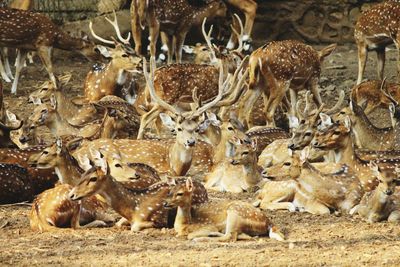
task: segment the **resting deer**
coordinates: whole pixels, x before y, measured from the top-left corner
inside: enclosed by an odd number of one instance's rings
[[[250,236],[267,235],[271,238],[281,241],[284,241],[284,236],[263,212],[254,207],[249,203],[237,201],[232,201],[214,202],[198,206],[192,208],[191,201],[192,203],[193,185],[192,180],[188,178],[186,184],[175,185],[168,197],[165,201],[164,206],[171,208],[176,206],[178,209],[174,224],[174,228],[178,236],[183,236],[189,239],[199,240],[231,241],[235,241],[239,239],[250,239]]]
[[[400,36],[399,32],[400,12],[400,7],[398,3],[390,2],[386,2],[384,3],[380,3],[365,11],[361,15],[357,20],[355,27],[354,36],[358,49],[358,58],[359,66],[357,84],[362,82],[369,50],[376,50],[378,62],[377,65],[377,70],[379,79],[382,80],[384,75],[385,53],[386,46],[395,43],[398,53],[400,53]],[[400,57],[397,61],[398,67],[398,77],[400,74]]]
[[[373,190],[377,185],[377,178],[375,174],[367,163],[359,158],[355,152],[354,143],[351,136],[351,123],[350,118],[347,117],[343,123],[335,123],[323,130],[316,133],[312,142],[311,143],[313,147],[327,151],[332,150],[334,153],[335,162],[339,163],[346,164],[354,171],[360,181],[363,188],[366,192]]]
[[[0,163],[0,188],[1,192],[0,197],[0,204],[18,203],[24,201],[31,201],[34,196],[34,190],[33,186],[34,184],[26,168],[24,168],[16,164]]]
[[[163,200],[169,192],[169,185],[165,183],[159,183],[152,186],[144,191],[139,191],[138,193],[132,192],[127,189],[121,184],[117,182],[110,174],[106,163],[103,162],[102,167],[94,167],[83,174],[81,182],[70,191],[69,197],[73,200],[78,200],[96,194],[102,196],[113,209],[123,216],[123,220],[119,222],[119,226],[126,221],[130,223],[131,227],[131,231],[139,231],[143,229],[155,227],[159,228],[167,226],[167,215],[168,211],[163,206]],[[205,189],[200,199],[204,201],[208,198],[203,196],[206,192]]]
[[[69,194],[73,187],[67,184],[61,184],[38,195],[32,204],[31,212],[29,216],[31,229],[35,231],[44,232],[57,230],[57,228],[62,228],[69,227],[75,229],[80,228],[82,224],[84,228],[106,226],[108,221],[113,223],[114,219],[104,213],[106,206],[94,196],[86,198],[81,201],[73,201],[69,198]]]
[[[389,222],[400,222],[400,217],[399,194],[395,192],[396,190],[396,186],[398,182],[396,177],[393,177],[393,173],[390,172],[389,174],[384,171],[378,169],[378,165],[374,164],[373,167],[379,180],[379,184],[374,190],[369,192],[364,195],[360,203],[351,210],[351,214],[358,214],[364,219],[370,223],[380,222],[381,221],[386,220]]]
[[[128,79],[132,79],[131,73],[137,71],[141,66],[142,57],[138,57],[129,45],[130,34],[127,38],[123,38],[120,32],[116,15],[114,11],[114,19],[112,22],[110,19],[106,18],[114,28],[117,34],[119,41],[105,39],[97,35],[94,31],[92,22],[91,21],[89,27],[93,37],[98,40],[106,44],[115,46],[115,48],[107,49],[104,47],[99,47],[100,50],[105,57],[110,59],[109,63],[105,65],[96,64],[86,77],[83,90],[87,101],[91,103],[99,100],[103,97],[109,95],[116,95],[130,100],[129,96],[124,96],[122,90],[123,85],[127,82]]]
[[[18,58],[14,82],[11,89],[12,93],[16,93],[19,77],[28,51],[37,51],[52,81],[56,85],[56,79],[53,72],[53,68],[51,58],[52,48],[77,51],[81,53],[86,57],[90,59],[97,59],[98,55],[95,49],[94,43],[88,41],[87,37],[81,38],[75,38],[68,35],[62,31],[45,15],[28,11],[14,9],[0,8],[0,26],[3,30],[0,40],[1,47],[11,47],[20,49],[20,57]]]
[[[400,91],[399,84],[395,83],[389,83],[384,80],[383,81],[377,80],[369,80],[361,83],[353,87],[351,93],[351,98],[358,106],[365,107],[364,112],[367,115],[374,111],[378,107],[385,108],[387,109],[393,102],[391,96],[396,102],[400,102]]]
[[[239,120],[244,121],[249,127],[250,119],[250,107],[253,107],[258,97],[263,93],[265,114],[266,114],[267,125],[275,125],[274,118],[275,111],[288,91],[290,91],[291,106],[291,110],[290,114],[294,115],[297,101],[297,92],[303,89],[307,89],[312,92],[314,101],[319,108],[322,104],[318,87],[318,82],[320,75],[322,61],[335,50],[336,44],[326,47],[320,51],[316,51],[312,47],[298,41],[286,40],[288,41],[276,41],[268,43],[252,53],[249,59],[249,88],[243,97],[239,107]]]
[[[233,137],[234,140],[229,141],[234,143],[232,149],[234,152],[225,160],[217,164],[214,164],[213,168],[210,173],[207,174],[205,178],[205,187],[208,189],[238,193],[245,191],[252,191],[259,186],[259,184],[262,179],[260,170],[257,165],[256,146],[255,142],[246,143],[246,140],[241,140],[236,137]]]
[[[204,18],[225,17],[226,13],[226,6],[222,0],[213,0],[202,6],[197,7],[189,4],[186,0],[173,0],[163,1],[161,4],[156,1],[145,1],[141,0],[137,2],[133,0],[131,5],[132,25],[133,38],[135,42],[135,51],[140,55],[142,51],[141,46],[142,42],[141,37],[141,29],[146,22],[149,27],[150,53],[152,57],[156,57],[156,47],[158,36],[160,31],[165,33],[166,41],[168,48],[168,63],[172,62],[174,53],[177,62],[181,62],[182,52],[182,48],[187,34],[191,28],[202,23]]]
[[[360,201],[363,191],[359,181],[355,175],[350,171],[346,165],[342,165],[340,171],[326,173],[322,172],[307,160],[311,148],[307,147],[301,151],[301,155],[294,153],[291,161],[276,165],[268,169],[263,173],[265,177],[270,178],[287,177],[296,181],[296,183],[288,181],[274,182],[267,182],[262,192],[258,197],[264,205],[269,208],[289,207],[292,211],[294,206],[302,208],[306,211],[315,214],[330,214],[330,209],[348,212],[352,208]],[[275,204],[283,201],[279,199],[291,202],[294,205],[288,204]],[[334,163],[334,168],[338,169]],[[268,190],[272,190],[271,194]],[[285,191],[288,195],[284,195]]]

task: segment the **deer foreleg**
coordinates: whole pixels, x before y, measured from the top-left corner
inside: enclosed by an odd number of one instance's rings
[[[366,63],[368,56],[367,45],[362,41],[358,41],[357,45],[358,47],[358,57],[359,65],[358,74],[357,85],[361,83],[363,78],[363,74],[364,74]]]
[[[176,60],[179,63],[181,63],[182,55],[182,48],[186,37],[187,31],[182,30],[182,31],[175,35],[174,38],[174,44]]]
[[[17,63],[14,81],[12,85],[11,92],[11,93],[16,94],[17,90],[18,82],[21,70],[23,67],[26,57],[27,51],[21,49],[20,52],[20,56],[17,61],[18,61]]]
[[[160,27],[159,23],[155,17],[155,15],[152,15],[150,19],[149,33],[150,45],[150,55],[153,57],[157,56],[156,55],[156,47],[159,34]]]
[[[320,96],[318,84],[318,80],[317,78],[313,78],[310,82],[309,80],[309,85],[310,91],[311,91],[313,95],[313,99],[315,103],[319,108],[322,104],[321,96]]]
[[[283,81],[285,82],[274,83],[276,84],[271,84],[271,88],[268,100],[265,107],[265,112],[268,126],[275,126],[274,116],[276,109],[281,102],[286,93],[289,88],[290,84],[290,81]]]
[[[377,70],[378,78],[381,80],[383,80],[384,75],[385,57],[385,47],[381,49],[379,49],[376,51],[377,57]]]
[[[4,61],[4,65],[7,76],[11,79],[14,79],[14,77],[12,73],[9,61],[8,52],[8,48],[3,48],[0,52],[2,52],[2,54]]]
[[[8,83],[12,81],[11,80],[8,76],[3,65],[2,59],[0,55],[0,72],[2,77],[4,81]]]
[[[131,21],[132,35],[135,45],[135,51],[137,54],[138,55],[142,55],[142,38],[141,33],[142,35],[142,30],[140,24],[140,20],[137,8],[138,7],[134,4],[135,0],[133,0],[131,6]]]
[[[41,47],[38,49],[38,53],[49,75],[50,79],[53,83],[55,87],[56,89],[57,87],[57,83],[56,78],[53,72],[53,68],[51,59],[52,51],[52,47]],[[25,58],[24,61],[25,63]]]

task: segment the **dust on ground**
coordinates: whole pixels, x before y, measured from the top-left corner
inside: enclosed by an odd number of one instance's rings
[[[70,230],[64,229],[55,232],[40,234],[30,231],[28,217],[30,206],[2,206],[0,210],[0,265],[30,266],[37,265],[77,265],[86,266],[90,265],[105,266],[113,265],[128,266],[189,266],[195,264],[199,266],[319,266],[323,265],[334,266],[356,266],[362,265],[383,266],[400,266],[400,227],[394,224],[384,223],[369,224],[361,221],[359,217],[340,216],[318,216],[302,213],[292,213],[284,211],[267,212],[275,224],[284,231],[288,240],[283,243],[263,237],[248,241],[241,241],[234,243],[196,243],[175,237],[173,229],[152,229],[137,233],[133,233],[126,229],[106,228]],[[325,62],[321,80],[322,98],[331,107],[340,90],[344,89],[347,93],[355,82],[357,75],[357,52],[354,46],[342,46]],[[5,100],[9,109],[24,118],[31,113],[32,107],[27,104],[27,95],[34,90],[34,86],[46,80],[46,71],[40,66],[29,66],[23,71],[17,96],[9,96],[10,85],[5,85],[6,95]],[[54,62],[56,73],[72,72],[72,87],[69,95],[74,96],[80,93],[84,78],[91,64],[79,57],[68,53],[67,57],[55,57]],[[386,75],[391,82],[396,80],[396,51],[389,51],[387,56]],[[237,199],[252,201],[254,195],[246,193],[235,195],[231,194],[211,193],[211,197]],[[369,60],[365,77],[376,78],[375,60]],[[376,119],[384,115],[378,112]]]

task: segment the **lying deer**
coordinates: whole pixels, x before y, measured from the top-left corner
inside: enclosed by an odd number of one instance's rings
[[[27,169],[15,164],[0,163],[0,192],[1,190],[0,199],[0,204],[18,203],[24,201],[31,201],[34,196],[33,182],[27,170]]]
[[[105,214],[105,206],[94,196],[83,199],[80,201],[73,201],[69,198],[69,194],[73,187],[67,184],[61,184],[44,192],[37,197],[32,204],[31,212],[29,216],[31,229],[35,231],[43,232],[56,230],[58,228],[64,228],[69,227],[75,229],[80,228],[82,224],[84,228],[106,226],[108,222],[114,222],[113,218]]]
[[[373,223],[385,220],[389,222],[399,222],[400,220],[399,197],[398,193],[395,194],[397,182],[398,182],[396,178],[392,176],[394,174],[390,173],[389,175],[384,172],[378,170],[378,166],[374,164],[373,167],[379,180],[379,185],[372,191],[366,193],[363,197],[360,203],[351,210],[351,214],[358,214],[364,219],[370,223]]]
[[[230,202],[226,201],[222,202],[216,202],[205,204],[192,208],[191,204],[193,191],[193,185],[192,180],[188,178],[186,184],[175,185],[168,197],[165,201],[164,206],[169,207],[177,207],[178,211],[175,219],[174,228],[178,236],[187,236],[188,239],[201,240],[212,240],[225,242],[230,241],[235,241],[239,239],[250,239],[250,236],[269,235],[269,237],[280,241],[284,241],[284,236],[271,221],[267,218],[265,214],[250,204],[245,202],[235,201]]]
[[[274,118],[275,111],[288,91],[290,91],[291,106],[291,110],[290,114],[295,114],[295,108],[297,101],[297,92],[306,88],[312,92],[314,101],[319,108],[322,104],[318,87],[318,82],[320,75],[322,61],[335,50],[336,44],[326,47],[320,51],[316,51],[312,47],[298,41],[287,40],[289,41],[281,41],[271,42],[258,49],[251,54],[249,61],[249,88],[246,94],[244,95],[239,107],[239,120],[244,121],[250,128],[250,107],[253,107],[258,97],[263,93],[264,99],[264,107],[267,121],[267,125],[275,125]]]
[[[394,2],[383,2],[385,3],[380,3],[365,11],[359,17],[355,26],[354,36],[358,49],[358,58],[359,66],[357,84],[362,82],[368,54],[368,50],[376,50],[378,61],[377,68],[379,80],[382,80],[384,75],[385,55],[385,50],[387,46],[393,43],[396,44],[398,53],[399,53],[400,35],[398,35],[400,18],[400,6]],[[400,73],[400,62],[398,59],[398,73]]]
[[[285,163],[276,165],[268,169],[264,175],[268,178],[288,177],[296,182],[290,181],[267,182],[262,192],[258,197],[262,202],[264,207],[275,209],[288,207],[292,212],[294,207],[301,208],[308,212],[315,214],[329,214],[331,209],[335,210],[348,212],[352,208],[360,201],[363,191],[359,181],[355,175],[349,171],[347,166],[343,164],[339,171],[328,173],[322,172],[307,160],[311,148],[307,147],[301,151],[301,155],[294,153],[292,160],[289,164]],[[282,200],[287,202],[281,204]]]
[[[114,11],[114,19],[112,22],[110,19],[106,18],[114,28],[117,34],[119,41],[105,39],[97,35],[94,31],[92,21],[89,26],[92,36],[96,39],[106,44],[115,46],[112,48],[99,47],[104,57],[110,59],[109,63],[105,65],[94,65],[92,70],[87,75],[84,84],[83,90],[87,101],[91,103],[99,100],[103,97],[109,95],[116,95],[127,100],[130,100],[130,96],[123,95],[122,88],[125,83],[130,79],[132,79],[131,73],[137,71],[141,66],[142,57],[138,57],[129,45],[130,34],[127,38],[123,38],[120,32],[116,15]]]
[[[168,184],[162,183],[156,184],[144,191],[140,191],[136,193],[130,191],[121,184],[117,182],[110,174],[106,163],[102,163],[103,168],[97,167],[93,167],[84,174],[80,183],[71,190],[69,196],[73,200],[78,200],[96,194],[98,194],[107,200],[107,204],[125,218],[117,224],[121,225],[126,221],[130,223],[131,227],[131,231],[139,231],[143,229],[155,227],[159,228],[167,226],[167,215],[168,211],[163,207],[163,200],[168,194],[170,189]],[[201,197],[203,201],[207,199],[203,194]],[[204,189],[204,194],[207,194]]]
[[[56,79],[53,72],[53,68],[51,59],[52,49],[55,48],[77,51],[81,53],[86,57],[90,59],[97,59],[98,55],[95,49],[94,43],[88,41],[87,37],[81,38],[74,38],[62,31],[45,15],[16,9],[0,8],[0,26],[3,30],[0,40],[1,47],[10,47],[20,49],[20,57],[18,58],[14,81],[11,89],[12,93],[16,93],[20,73],[25,61],[26,55],[28,51],[37,51],[52,81],[56,85]]]
[[[150,53],[152,57],[156,57],[156,47],[158,36],[160,31],[165,33],[164,37],[168,48],[168,63],[172,62],[174,53],[177,62],[181,62],[182,52],[182,48],[187,34],[192,27],[201,24],[204,18],[225,17],[226,13],[226,6],[222,0],[213,0],[204,5],[199,7],[191,5],[185,0],[172,1],[168,0],[160,4],[155,1],[145,1],[141,0],[137,2],[133,1],[131,5],[132,23],[132,29],[136,52],[140,55],[142,51],[141,46],[142,42],[141,37],[141,29],[146,22],[149,27]]]

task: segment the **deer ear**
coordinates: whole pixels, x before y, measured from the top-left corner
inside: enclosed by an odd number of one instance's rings
[[[288,115],[289,124],[289,128],[294,129],[294,128],[298,128],[300,123],[299,124],[299,120],[296,116],[292,115]]]
[[[92,168],[93,167],[87,155],[78,155],[77,157],[79,164],[82,168],[85,172],[86,171]]]
[[[349,116],[346,116],[344,120],[344,126],[348,129],[348,133],[351,129],[351,120]]]
[[[56,152],[59,153],[61,152],[62,148],[62,140],[61,138],[57,138],[56,141]]]
[[[164,113],[160,113],[160,115],[159,115],[163,123],[168,129],[172,130],[176,129],[175,128],[176,123],[175,122],[168,114]]]
[[[321,129],[323,129],[331,125],[332,125],[332,120],[330,116],[326,114],[321,112],[320,114],[319,112],[319,116],[321,120],[320,130]]]
[[[8,110],[6,110],[6,114],[7,118],[10,122],[16,122],[17,120],[17,119],[16,115]]]
[[[193,54],[194,52],[194,50],[192,46],[191,46],[186,45],[182,46],[183,51],[188,54]]]
[[[57,102],[56,98],[54,94],[53,93],[50,97],[50,104],[53,109],[57,109]]]
[[[193,190],[193,185],[192,178],[190,177],[188,177],[186,181],[186,190],[187,188],[188,192],[192,192]]]
[[[309,156],[310,152],[310,147],[306,146],[308,147],[306,147],[301,151],[300,158],[301,163],[302,163],[306,162]]]
[[[94,49],[95,49],[95,51],[103,56],[103,57],[108,59],[112,57],[112,53],[104,46],[102,45],[96,45]]]
[[[168,176],[167,179],[167,184],[171,186],[175,186],[176,185],[176,181],[175,178]]]
[[[33,97],[32,95],[31,100],[34,105],[41,105],[42,103],[41,99],[38,97]]]

